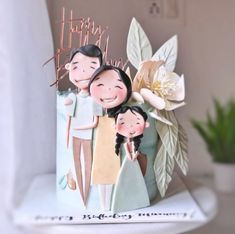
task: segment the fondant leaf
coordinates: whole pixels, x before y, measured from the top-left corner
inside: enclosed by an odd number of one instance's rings
[[[135,18],[133,18],[130,26],[127,41],[127,56],[132,65],[137,69],[138,69],[141,62],[145,60],[149,60],[151,58],[152,54],[152,48],[148,38],[140,25]]]
[[[172,111],[161,111],[162,114],[163,112],[163,116],[173,124],[171,125],[167,125],[157,121],[156,126],[156,128],[160,138],[163,145],[166,149],[171,158],[172,158],[175,156],[177,148],[178,140],[178,123],[174,114]]]
[[[125,71],[127,75],[128,75],[131,80],[132,81],[130,69],[129,65],[126,69],[126,71]]]
[[[174,71],[175,66],[177,58],[177,52],[178,48],[177,43],[177,35],[175,35],[162,45],[153,56],[152,59],[153,60],[162,60],[165,62],[165,66],[167,71]]]
[[[175,160],[177,164],[185,176],[187,174],[188,170],[188,160],[189,162],[187,155],[187,141],[188,143],[187,135],[185,131],[181,125],[179,123],[178,128],[178,139],[177,152],[175,156]]]
[[[163,123],[170,125],[172,125],[172,123],[162,116],[158,110],[157,109],[153,110],[155,111],[149,112],[149,115],[153,118],[162,122]]]
[[[165,110],[167,111],[171,111],[183,106],[187,104],[184,102],[179,102],[181,103],[176,102],[166,101],[166,105]]]
[[[174,168],[174,160],[168,153],[164,145],[162,145],[159,150],[154,163],[154,168],[157,186],[161,196],[164,197],[170,182],[172,180],[172,176]]]

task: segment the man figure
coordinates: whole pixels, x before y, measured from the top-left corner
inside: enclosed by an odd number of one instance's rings
[[[92,129],[96,127],[98,123],[98,116],[102,114],[102,108],[95,104],[89,94],[88,89],[88,85],[91,77],[97,68],[102,65],[102,52],[96,45],[86,45],[72,51],[69,63],[64,66],[69,72],[69,80],[80,90],[78,94],[71,93],[65,100],[65,104],[68,116],[67,133],[67,144],[68,146],[69,136],[73,137],[72,138],[73,154],[77,181],[80,193],[85,206],[86,204],[89,192],[91,176],[92,156]],[[85,186],[83,186],[83,182],[81,164],[81,153],[83,149],[84,161],[84,172]]]

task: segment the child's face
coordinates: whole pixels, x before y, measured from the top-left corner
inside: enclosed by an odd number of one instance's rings
[[[133,114],[129,109],[128,111],[124,113],[120,113],[117,118],[116,125],[116,132],[128,138],[132,138],[140,135],[143,134],[145,127],[148,127],[142,116],[138,113],[134,111]]]
[[[127,89],[125,85],[115,70],[107,70],[98,75],[97,77],[92,83],[90,87],[90,93],[94,100],[104,108],[112,108],[117,106],[124,102],[127,96]]]
[[[65,67],[69,72],[69,78],[72,83],[77,87],[81,89],[87,89],[91,77],[97,68],[100,67],[100,63],[98,58],[96,57],[90,57],[86,56],[81,53],[77,53],[73,58],[71,62],[66,64]]]

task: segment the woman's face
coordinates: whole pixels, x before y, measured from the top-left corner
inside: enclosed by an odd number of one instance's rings
[[[116,132],[128,138],[132,138],[140,135],[143,134],[145,127],[147,127],[147,125],[143,117],[137,112],[133,111],[133,113],[129,110],[124,113],[120,113],[117,118],[116,125]]]
[[[99,74],[90,86],[90,94],[96,102],[102,106],[104,108],[113,108],[118,106],[124,102],[127,96],[127,89],[121,78],[119,77],[118,73],[114,70],[106,70]]]

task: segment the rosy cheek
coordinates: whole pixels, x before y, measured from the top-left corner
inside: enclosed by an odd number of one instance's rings
[[[127,133],[127,129],[125,125],[118,124],[117,127],[117,132],[120,134],[125,136]]]
[[[125,89],[123,90],[124,89],[120,90],[122,89],[117,89],[116,94],[117,97],[121,104],[124,100],[125,100],[127,95],[127,91]]]
[[[144,126],[142,125],[137,125],[136,130],[136,131],[138,134],[142,134],[144,131]]]
[[[95,85],[91,85],[90,90],[91,96],[95,99],[100,99],[100,94],[102,93],[101,88]]]

